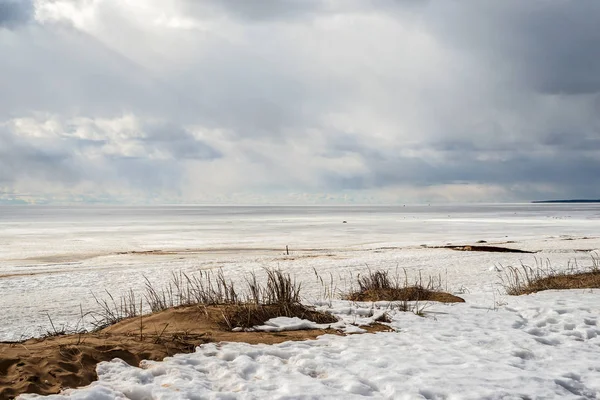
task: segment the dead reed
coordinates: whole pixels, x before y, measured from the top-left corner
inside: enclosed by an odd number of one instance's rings
[[[560,269],[553,268],[548,260],[543,261],[536,258],[535,266],[531,266],[523,264],[515,267],[511,266],[504,268],[499,275],[502,285],[505,289],[507,294],[512,295],[524,295],[546,290],[582,289],[589,288],[600,288],[600,256],[597,254],[592,254],[591,259],[591,265],[581,268],[576,261],[569,262],[566,268]]]

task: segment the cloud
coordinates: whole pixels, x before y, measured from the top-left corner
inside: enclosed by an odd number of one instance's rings
[[[196,138],[183,127],[151,120],[141,121],[131,116],[114,119],[77,119],[64,120],[57,116],[39,115],[35,118],[13,120],[0,126],[0,184],[18,184],[31,190],[35,188],[40,191],[55,194],[66,189],[88,188],[90,182],[109,193],[118,193],[129,188],[138,194],[150,194],[158,192],[178,193],[182,179],[182,173],[188,161],[209,162],[220,157],[218,150]]]
[[[3,12],[0,24],[21,29],[0,30],[0,77],[0,120],[5,158],[0,179],[13,187],[46,194],[53,190],[88,193],[93,186],[101,199],[104,193],[169,202],[223,199],[238,201],[275,198],[387,201],[457,198],[525,200],[547,195],[589,197],[600,195],[593,183],[599,168],[597,153],[600,142],[600,83],[597,72],[600,66],[600,29],[596,25],[600,7],[593,1],[567,1],[541,5],[513,0],[490,3],[328,0],[245,2],[240,1],[142,0],[123,1],[37,0],[25,18],[6,17],[19,8],[12,3],[11,13]]]
[[[57,177],[64,182],[73,182],[79,180],[79,174],[72,164],[73,160],[67,150],[53,145],[50,141],[42,140],[37,145],[33,145],[13,134],[5,127],[0,126],[0,183],[5,184],[10,184],[23,179],[31,179],[41,181],[55,181]]]
[[[27,23],[32,19],[34,10],[33,3],[29,0],[0,0],[0,30],[2,27],[11,29]]]
[[[357,0],[265,0],[259,2],[250,2],[242,0],[208,0],[200,2],[193,0],[183,0],[184,10],[200,17],[204,15],[220,16],[252,23],[282,23],[293,22],[346,14],[392,10],[411,10],[423,6],[418,2],[407,0],[375,0],[368,2]]]
[[[575,94],[596,93],[600,91],[600,78],[596,72],[600,66],[600,58],[595,50],[600,43],[600,30],[596,20],[600,12],[600,3],[594,1],[526,2],[509,0],[500,2],[473,2],[460,8],[452,4],[440,5],[436,13],[434,28],[454,45],[471,53],[497,72],[509,74],[521,85],[528,86],[541,93],[558,94]]]
[[[193,9],[194,7],[205,8],[213,8],[230,15],[244,19],[248,19],[257,21],[290,19],[301,18],[307,15],[313,15],[323,9],[326,2],[314,0],[267,0],[257,3],[251,3],[241,0],[208,1],[201,5],[192,0],[187,0],[187,6]]]

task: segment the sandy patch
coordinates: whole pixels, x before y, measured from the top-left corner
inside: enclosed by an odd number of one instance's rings
[[[17,343],[0,343],[0,399],[11,399],[22,393],[55,394],[66,388],[85,386],[97,379],[96,364],[100,362],[119,358],[136,367],[141,360],[161,360],[174,354],[194,352],[197,346],[211,342],[236,342],[273,344],[293,340],[309,340],[326,333],[342,334],[334,329],[273,332],[232,332],[224,329],[220,323],[222,309],[218,307],[185,306],[167,310],[155,314],[125,320],[95,333],[75,334],[28,340]],[[363,328],[370,332],[389,330],[388,326],[376,324],[372,326]]]

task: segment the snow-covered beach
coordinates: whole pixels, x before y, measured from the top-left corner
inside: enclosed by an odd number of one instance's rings
[[[409,313],[393,314],[392,326],[397,332],[345,336],[325,335],[313,341],[287,342],[276,345],[249,345],[241,343],[208,344],[199,347],[195,353],[168,358],[161,362],[143,362],[139,368],[130,366],[119,360],[98,364],[99,381],[89,387],[48,397],[52,399],[300,399],[374,398],[381,399],[596,399],[600,394],[600,336],[598,316],[600,295],[597,291],[546,292],[524,298],[504,299],[497,307],[476,296],[465,296],[467,303],[432,307],[425,318]]]
[[[505,294],[498,276],[503,267],[545,260],[558,269],[575,260],[584,267],[600,247],[598,232],[600,209],[597,205],[485,205],[481,206],[334,207],[298,208],[198,208],[192,207],[59,209],[6,207],[1,209],[0,310],[2,317],[0,340],[14,340],[37,335],[48,325],[48,314],[56,324],[74,324],[81,312],[94,307],[90,292],[101,294],[105,289],[115,294],[143,287],[143,275],[158,284],[166,281],[172,272],[220,269],[231,279],[242,279],[249,272],[267,267],[285,270],[301,282],[306,304],[315,304],[351,322],[373,308],[373,304],[351,303],[328,297],[313,271],[333,282],[337,292],[348,289],[350,277],[371,268],[441,277],[448,291],[464,297],[466,304],[428,304],[425,317],[389,309],[394,332],[339,337],[327,334],[313,341],[284,343],[279,345],[211,344],[200,347],[196,353],[171,357],[162,362],[145,362],[138,368],[115,361],[98,365],[99,381],[84,389],[70,391],[60,396],[91,399],[126,398],[134,399],[247,398],[486,398],[600,398],[600,344],[598,323],[600,292],[593,290],[550,291],[515,298]],[[436,246],[474,244],[479,241],[534,252],[530,254],[454,251]]]

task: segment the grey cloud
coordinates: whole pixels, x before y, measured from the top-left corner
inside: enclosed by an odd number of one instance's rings
[[[410,11],[417,10],[425,6],[429,2],[425,0],[421,1],[405,0],[373,0],[366,2],[362,0],[272,0],[251,1],[239,0],[205,0],[201,2],[194,0],[183,0],[188,10],[199,15],[206,14],[207,9],[220,12],[230,17],[258,23],[265,22],[286,22],[302,20],[331,15],[336,15],[357,12],[368,12],[394,10]]]
[[[182,68],[158,76],[126,56],[111,49],[93,37],[64,26],[41,27],[35,26],[16,38],[18,46],[0,36],[0,52],[7,55],[6,62],[0,63],[0,75],[12,77],[0,83],[0,117],[25,114],[32,110],[40,110],[60,114],[85,115],[110,118],[121,113],[132,113],[143,116],[155,116],[181,124],[192,123],[214,128],[225,128],[240,136],[280,136],[286,127],[304,125],[309,95],[305,80],[280,69],[273,61],[257,55],[254,51],[237,47],[228,43],[220,43],[220,47],[210,47],[186,69]],[[314,108],[319,105],[320,101],[314,101]]]
[[[150,193],[163,190],[168,190],[176,193],[180,188],[182,173],[180,165],[169,160],[154,160],[137,157],[109,157],[108,160],[112,170],[116,172],[117,176],[110,177],[115,180],[122,180],[139,191]]]
[[[180,113],[180,117],[199,122],[208,127],[229,129],[237,137],[281,137],[290,127],[305,127],[313,122],[318,112],[317,107],[326,105],[308,84],[306,76],[302,76],[286,65],[283,59],[278,63],[273,59],[264,58],[257,50],[244,48],[228,43],[219,43],[219,46],[208,49],[185,70],[179,70],[171,82],[171,87],[181,93],[188,93],[191,99],[187,110]]]
[[[524,2],[515,0],[493,2],[431,3],[427,16],[431,22],[431,27],[438,32],[442,39],[469,52],[474,51],[476,56],[492,70],[500,74],[514,74],[506,80],[517,79],[520,85],[529,86],[542,93],[566,94],[582,94],[600,92],[600,58],[598,51],[600,47],[600,30],[597,25],[600,12],[600,3],[594,0],[545,2]]]
[[[32,19],[34,10],[32,1],[28,0],[0,0],[0,27],[14,28],[20,25],[27,23]]]
[[[312,14],[319,11],[322,7],[323,2],[315,0],[265,0],[257,2],[251,2],[243,0],[220,0],[212,2],[214,6],[220,7],[224,11],[245,19],[259,20],[266,20],[288,18],[297,18],[308,14]],[[198,3],[193,0],[190,2]]]
[[[401,157],[389,158],[382,156],[365,160],[368,169],[368,173],[347,177],[328,173],[324,178],[324,187],[339,189],[352,189],[357,190],[392,187],[398,185],[413,185],[426,186],[461,183],[501,185],[509,187],[516,184],[529,185],[547,184],[563,189],[565,193],[575,193],[589,197],[600,196],[600,189],[594,184],[600,174],[600,160],[575,154],[535,156],[524,154],[514,154],[506,161],[479,161],[471,154],[458,153],[440,163],[429,162],[425,159]]]
[[[47,141],[35,145],[18,137],[6,128],[0,125],[0,182],[11,183],[20,179],[37,179],[51,182],[56,181],[71,183],[80,180],[80,174],[75,165],[73,158],[66,149],[58,148]]]
[[[355,190],[386,188],[402,185],[430,186],[461,183],[500,185],[506,187],[517,184],[524,186],[547,185],[562,189],[568,198],[570,191],[584,197],[595,197],[600,195],[600,187],[596,184],[600,175],[600,160],[597,156],[600,144],[600,133],[592,127],[587,130],[548,134],[533,140],[524,136],[520,141],[502,140],[503,136],[496,138],[483,137],[476,140],[453,139],[451,134],[447,139],[432,141],[425,138],[418,144],[399,146],[395,148],[374,147],[368,140],[357,141],[356,136],[340,132],[330,137],[325,156],[335,158],[349,153],[358,155],[364,164],[364,172],[351,174],[328,171],[322,175],[321,188],[340,190],[350,189]],[[422,154],[415,156],[408,156],[403,153]]]
[[[186,107],[162,82],[154,78],[145,68],[107,47],[95,38],[65,26],[55,26],[48,28],[37,26],[31,26],[15,38],[3,37],[0,31],[0,53],[4,54],[0,67],[0,76],[11,77],[0,82],[0,116],[19,115],[26,114],[32,110],[39,110],[60,114],[91,115],[95,117],[112,117],[117,114],[131,112],[142,114],[159,113],[163,110],[179,110]]]
[[[171,154],[173,158],[178,159],[212,160],[213,159],[221,158],[222,154],[216,149],[200,140],[195,138],[190,132],[181,127],[171,123],[172,124],[161,124],[157,126],[149,126],[145,128],[146,136],[141,140],[146,148],[165,151]]]
[[[553,132],[546,136],[542,141],[544,145],[559,149],[579,151],[586,151],[590,152],[593,151],[600,152],[600,130],[591,130],[590,135],[577,135],[575,141],[571,132]]]
[[[92,140],[68,136],[58,137],[22,137],[7,127],[0,125],[0,183],[10,184],[18,181],[35,182],[49,190],[53,185],[72,187],[90,181],[103,185],[108,184],[122,184],[141,192],[149,192],[165,190],[177,192],[183,176],[182,162],[189,159],[200,160],[214,159],[220,157],[220,153],[207,144],[197,140],[183,128],[175,126],[157,126],[149,125],[143,129],[147,134],[138,140],[148,154],[158,151],[169,153],[170,158],[161,158],[129,157],[116,154],[105,153],[101,150],[108,142],[104,140]],[[101,156],[93,161],[82,155],[91,147]]]

